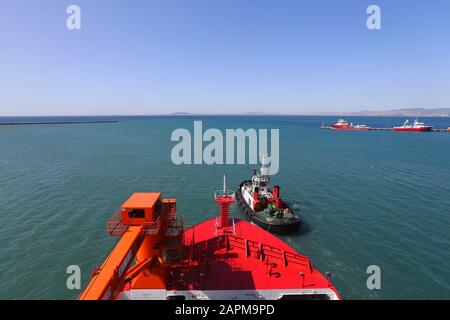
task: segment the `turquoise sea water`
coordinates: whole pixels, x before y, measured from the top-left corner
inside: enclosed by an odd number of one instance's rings
[[[450,133],[339,132],[318,129],[322,122],[334,123],[335,117],[137,117],[121,118],[119,123],[112,124],[0,126],[0,299],[74,299],[81,291],[66,289],[66,266],[74,264],[81,266],[84,286],[90,278],[91,271],[107,254],[117,239],[106,237],[105,222],[131,193],[137,191],[162,191],[165,197],[177,197],[178,214],[183,214],[189,225],[217,215],[218,210],[213,200],[213,191],[220,188],[224,171],[228,174],[229,186],[235,186],[251,174],[246,165],[173,165],[169,155],[174,144],[170,139],[171,132],[177,128],[193,129],[193,120],[202,120],[204,128],[280,128],[280,171],[271,181],[282,185],[282,196],[302,210],[304,224],[300,233],[282,238],[301,253],[307,255],[322,272],[331,271],[333,282],[345,299],[450,299]],[[404,118],[349,118],[355,123],[384,127],[401,124]],[[381,290],[368,290],[366,286],[368,265],[378,265],[381,269]],[[429,118],[424,121],[441,128],[450,126],[450,118]],[[244,217],[236,207],[231,212],[238,217]]]

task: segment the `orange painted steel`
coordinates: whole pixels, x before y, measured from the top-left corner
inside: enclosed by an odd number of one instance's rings
[[[132,263],[141,243],[144,229],[142,226],[132,226],[126,231],[116,246],[99,269],[96,275],[94,275],[87,287],[81,294],[79,297],[80,300],[91,300],[112,299],[122,290],[124,283],[124,276],[126,271]]]
[[[134,193],[121,207],[107,223],[108,234],[112,236],[122,236],[120,240],[116,246],[106,259],[102,266],[96,270],[89,284],[79,297],[80,300],[114,299],[124,288],[127,281],[133,280],[138,273],[136,270],[141,270],[154,261],[153,257],[156,257],[155,244],[161,241],[162,236],[165,232],[166,222],[166,211],[175,216],[175,200],[171,199],[167,201],[163,200],[163,212],[159,212],[158,204],[161,194],[158,192],[150,192],[148,193]],[[144,217],[130,217],[129,212],[134,210],[144,210]],[[136,264],[129,270],[134,263]],[[161,282],[160,278],[157,282]]]

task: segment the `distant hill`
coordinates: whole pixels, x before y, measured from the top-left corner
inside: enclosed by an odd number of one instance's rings
[[[176,116],[184,116],[191,115],[190,113],[184,112],[174,112],[176,113],[172,113],[169,115]]]
[[[345,115],[366,116],[401,116],[432,117],[450,117],[450,108],[436,108],[432,109],[422,108],[405,108],[403,109],[399,109],[383,111],[368,111],[368,110],[357,112],[352,113],[348,113]]]
[[[173,116],[204,116],[237,115],[255,116],[282,115],[309,115],[332,116],[389,116],[396,117],[394,116],[403,117],[450,117],[450,108],[433,108],[429,109],[425,108],[402,108],[404,109],[399,109],[380,111],[365,110],[356,112],[324,112],[302,113],[266,113],[257,111],[238,113],[199,113],[177,112],[169,114]]]
[[[253,112],[237,113],[198,113],[178,112],[172,113],[169,115],[174,116],[204,116],[213,115],[211,116],[218,115],[247,115],[251,116],[252,115],[256,116],[261,115],[266,115],[265,113],[257,111],[251,111]]]

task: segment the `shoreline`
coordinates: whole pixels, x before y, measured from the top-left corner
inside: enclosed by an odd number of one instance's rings
[[[97,121],[68,121],[40,122],[9,122],[11,123],[6,122],[0,123],[0,126],[9,126],[30,125],[57,125],[78,124],[104,124],[117,123],[120,121],[114,120],[101,120]]]

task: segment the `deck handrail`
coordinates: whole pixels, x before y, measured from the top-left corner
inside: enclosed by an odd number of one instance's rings
[[[285,251],[279,248],[275,247],[252,240],[246,239],[242,237],[229,234],[222,235],[218,235],[217,237],[196,243],[195,246],[203,251],[203,250],[208,249],[208,244],[212,242],[217,243],[212,239],[215,239],[226,236],[225,241],[221,241],[219,248],[223,248],[227,246],[227,243],[238,249],[246,251],[246,256],[249,257],[253,254],[257,253],[261,253],[266,257],[273,259],[281,260],[286,267],[290,263],[292,263],[306,267],[311,271],[312,270],[312,266],[309,259],[305,256],[300,255],[290,251]],[[215,244],[214,247],[216,249],[218,248]]]
[[[122,214],[120,209],[119,208],[107,222],[107,232],[109,236],[120,236],[124,234],[128,227],[122,224]]]

